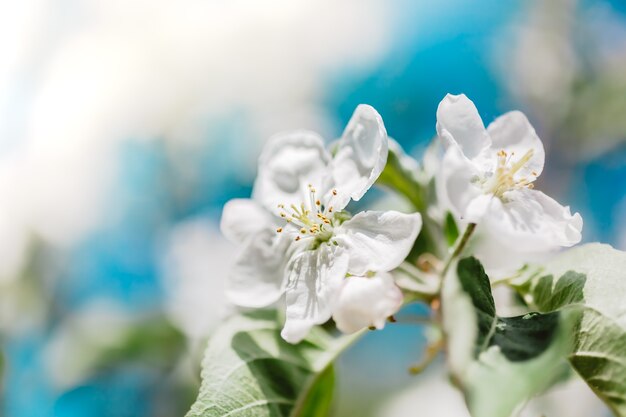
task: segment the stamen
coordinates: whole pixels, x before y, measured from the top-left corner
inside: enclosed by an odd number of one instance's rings
[[[294,238],[295,241],[306,239],[319,239],[324,243],[332,237],[333,229],[333,217],[329,214],[333,212],[333,207],[329,204],[332,200],[333,196],[338,194],[336,190],[331,190],[332,194],[328,201],[323,204],[321,199],[315,197],[316,190],[312,184],[308,184],[310,204],[302,203],[298,205],[294,204],[290,204],[290,209],[285,211],[285,204],[278,204],[279,208],[284,210],[279,213],[282,218],[287,222],[296,226],[299,233]],[[283,231],[282,227],[276,230],[279,233]]]
[[[530,149],[518,160],[511,165],[511,160],[515,152],[508,153],[502,149],[497,152],[498,160],[496,169],[492,174],[488,173],[484,176],[482,182],[486,188],[486,191],[491,193],[500,198],[505,192],[525,187],[533,188],[532,181],[539,175],[534,171],[531,172],[531,178],[523,177],[516,180],[514,176],[519,171],[528,163],[534,154],[534,150]]]
[[[525,165],[532,157],[534,153],[534,149],[529,149],[520,160],[519,160],[514,164],[513,165],[510,170],[510,174],[512,175],[515,173]]]

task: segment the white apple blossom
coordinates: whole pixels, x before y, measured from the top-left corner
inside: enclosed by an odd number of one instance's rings
[[[531,259],[559,248],[572,246],[581,240],[582,218],[578,213],[571,214],[569,207],[564,207],[544,193],[533,189],[533,183],[543,169],[545,155],[543,145],[524,114],[518,111],[511,111],[497,118],[486,129],[473,103],[464,95],[447,95],[440,104],[437,111],[437,131],[446,148],[436,181],[438,198],[441,205],[452,213],[461,224],[478,223],[474,252],[488,269],[505,273]]]
[[[221,228],[227,237],[243,244],[234,264],[227,293],[234,303],[246,307],[262,307],[277,301],[284,293],[286,304],[286,320],[282,335],[289,342],[298,343],[313,325],[326,322],[333,315],[346,275],[362,276],[375,272],[385,272],[394,269],[406,258],[422,225],[419,213],[405,214],[393,211],[364,211],[352,216],[344,210],[350,200],[359,200],[377,179],[385,165],[388,151],[387,135],[380,115],[371,106],[359,105],[332,154],[325,149],[323,140],[316,133],[299,131],[274,137],[267,144],[259,160],[259,170],[251,199],[234,200],[225,205]]]
[[[366,327],[383,328],[387,319],[399,310],[403,302],[403,294],[396,285],[390,273],[383,272],[370,276],[363,277],[359,276],[351,276],[343,281],[339,294],[336,308],[333,313],[333,317],[338,329],[345,333],[352,333]]]

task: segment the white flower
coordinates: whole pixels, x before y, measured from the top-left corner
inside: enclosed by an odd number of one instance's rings
[[[571,215],[569,207],[564,207],[543,193],[533,189],[533,183],[543,169],[545,155],[543,145],[525,116],[520,111],[513,111],[500,116],[485,129],[476,107],[465,95],[447,95],[440,104],[437,113],[437,131],[446,148],[437,179],[437,190],[439,202],[463,223],[477,223],[478,241],[475,252],[488,269],[505,271],[515,261],[522,262],[555,249],[574,245],[581,240],[582,218],[578,213]]]
[[[339,294],[336,308],[333,313],[333,317],[338,329],[345,333],[353,333],[363,328],[372,326],[378,329],[382,329],[387,319],[399,310],[403,301],[402,293],[389,273],[379,273],[371,277],[351,276],[343,281]]]
[[[248,307],[261,307],[276,302],[284,292],[286,303],[286,320],[282,335],[287,341],[295,343],[304,338],[312,325],[324,323],[331,317],[346,274],[362,276],[373,271],[391,271],[404,260],[411,248],[421,227],[420,214],[368,211],[352,216],[344,210],[350,200],[359,200],[377,179],[385,165],[387,156],[387,135],[380,116],[371,106],[359,105],[337,145],[334,157],[325,148],[322,139],[313,132],[300,131],[273,137],[266,146],[259,160],[259,170],[251,200],[233,200],[226,205],[222,220],[222,229],[227,237],[242,243],[241,251],[235,262],[227,294],[235,304]]]

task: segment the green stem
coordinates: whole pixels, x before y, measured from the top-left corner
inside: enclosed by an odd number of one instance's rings
[[[435,342],[428,345],[427,346],[424,353],[424,356],[420,362],[414,365],[409,368],[409,374],[416,375],[424,371],[437,357],[439,353],[444,348],[443,339],[440,339]]]
[[[476,223],[469,223],[465,230],[463,234],[459,239],[457,243],[453,252],[447,260],[441,273],[442,282],[452,263],[462,252],[474,231],[476,227]]]

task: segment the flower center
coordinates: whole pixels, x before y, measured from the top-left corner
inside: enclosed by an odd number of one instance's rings
[[[534,153],[533,149],[529,149],[519,160],[513,163],[510,162],[514,155],[514,152],[508,153],[502,149],[498,153],[498,160],[496,170],[481,182],[486,193],[490,193],[502,199],[505,192],[523,188],[533,189],[533,182],[537,176],[536,172],[531,172],[530,177],[521,177],[516,178],[515,174],[527,164],[532,157]]]
[[[308,184],[309,196],[308,207],[304,202],[299,205],[291,204],[288,208],[283,204],[277,205],[281,210],[280,215],[287,223],[287,225],[292,225],[299,229],[294,239],[296,242],[306,238],[315,238],[318,243],[329,241],[333,234],[333,229],[337,220],[334,215],[332,204],[333,197],[337,195],[337,191],[333,189],[332,194],[327,204],[323,204],[316,196],[316,189],[310,184]],[[277,229],[277,233],[282,233],[284,229],[281,227]]]

